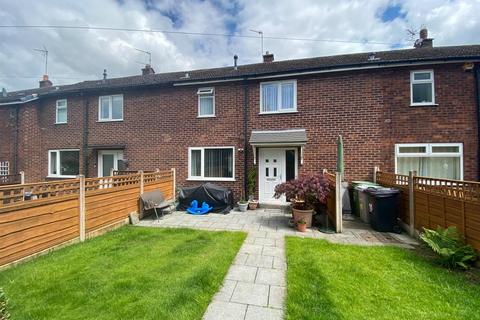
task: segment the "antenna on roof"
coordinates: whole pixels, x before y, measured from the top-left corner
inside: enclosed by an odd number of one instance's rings
[[[151,65],[151,52],[143,50],[137,48],[133,48],[136,50],[144,53],[148,55],[148,61],[149,59],[148,65],[152,66]]]
[[[44,57],[45,57],[45,70],[44,75],[48,75],[48,52],[47,48],[43,45],[43,49],[32,49],[34,50],[43,53]]]
[[[250,29],[251,32],[254,32],[260,35],[261,41],[261,55],[263,55],[264,51],[264,36],[263,31],[259,30],[254,30]]]

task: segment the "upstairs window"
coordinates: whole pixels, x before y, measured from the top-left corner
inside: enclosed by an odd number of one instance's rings
[[[49,164],[48,169],[49,167],[48,176],[51,177],[74,178],[79,174],[79,150],[50,150],[48,156]]]
[[[197,90],[198,100],[198,117],[214,117],[215,115],[215,105],[214,88],[201,88]]]
[[[189,148],[189,162],[188,179],[193,180],[229,181],[234,181],[234,147],[215,147],[205,148],[197,147],[195,148]]]
[[[424,71],[411,71],[411,106],[431,105],[435,104],[434,83],[434,75],[433,70],[428,70]]]
[[[431,144],[396,144],[396,173],[408,175],[410,171],[416,171],[418,176],[423,176],[437,178],[454,179],[459,180],[463,179],[463,155],[462,144],[456,143],[435,143]]]
[[[9,161],[0,161],[0,176],[4,176],[9,175]]]
[[[296,111],[296,80],[289,80],[287,81],[266,82],[260,84],[260,113],[264,114],[271,113],[293,112]]]
[[[56,124],[62,124],[67,123],[67,100],[65,99],[61,99],[63,100],[57,100],[56,103]]]
[[[99,97],[99,121],[123,121],[123,95],[112,95],[110,96],[103,96]]]

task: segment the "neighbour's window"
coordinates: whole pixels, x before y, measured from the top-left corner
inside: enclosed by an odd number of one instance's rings
[[[9,161],[0,161],[0,176],[9,175]]]
[[[67,100],[65,99],[61,99],[63,100],[57,100],[56,103],[56,124],[60,124],[67,123]]]
[[[296,111],[296,80],[291,80],[287,81],[283,81],[260,83],[260,113],[276,113]]]
[[[79,173],[79,150],[50,150],[48,156],[49,164],[49,168],[48,177],[76,177]]]
[[[454,143],[436,144],[396,144],[396,174],[407,174],[411,171],[416,171],[417,175],[437,178],[454,179],[463,180],[463,155],[462,144]]]
[[[201,88],[197,91],[198,99],[198,116],[201,117],[211,117],[215,116],[215,107],[214,88]]]
[[[434,98],[435,98],[434,89],[434,75],[433,70],[429,70],[425,71],[411,71],[411,105],[431,105],[435,103]]]
[[[113,95],[111,96],[103,96],[99,97],[99,121],[119,121],[123,120],[123,95]]]
[[[189,148],[189,179],[198,180],[234,180],[234,147],[222,147],[220,148]]]

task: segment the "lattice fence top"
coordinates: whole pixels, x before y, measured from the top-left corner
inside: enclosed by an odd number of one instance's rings
[[[85,179],[85,189],[87,193],[93,191],[109,188],[123,187],[128,186],[135,186],[140,184],[141,174],[130,174],[124,175],[112,176],[97,178],[89,178]]]
[[[408,187],[409,181],[409,176],[407,175],[403,175],[390,173],[382,172],[378,172],[377,175],[377,183],[385,186],[392,187],[397,187],[404,188]]]
[[[169,170],[164,170],[166,171],[158,171],[146,173],[144,173],[144,182],[146,185],[160,181],[166,181],[173,178],[173,171]]]

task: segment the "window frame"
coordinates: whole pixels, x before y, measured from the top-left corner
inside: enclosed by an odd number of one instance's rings
[[[297,79],[290,79],[292,80],[287,80],[269,81],[260,83],[260,114],[272,114],[293,113],[297,112]],[[268,85],[271,84],[277,84],[277,111],[263,111],[263,85]],[[282,99],[281,84],[293,83],[293,108],[289,109],[281,109]]]
[[[57,100],[56,101],[56,107],[55,120],[55,124],[67,124],[68,122],[68,104],[67,99],[59,99]],[[58,113],[59,109],[65,109],[66,115],[66,119],[64,122],[60,122],[58,118]],[[65,102],[65,106],[63,107],[59,107],[59,102]]]
[[[215,88],[213,87],[206,87],[202,88],[198,88],[197,92],[198,102],[198,112],[197,117],[200,118],[211,118],[216,117],[215,108]],[[205,115],[201,115],[200,110],[200,103],[202,95],[204,98],[205,96],[212,97],[213,110],[213,114]],[[211,91],[209,92],[200,92],[202,91]]]
[[[9,161],[5,160],[7,161],[0,161],[0,176],[8,176],[10,173],[10,165]]]
[[[407,158],[411,158],[422,157],[426,158],[445,157],[456,157],[460,158],[460,178],[457,180],[463,180],[464,174],[464,166],[463,162],[464,158],[463,149],[463,143],[402,143],[398,144],[395,144],[395,173],[398,174],[398,157]],[[399,153],[400,147],[426,147],[426,153]],[[433,147],[457,147],[459,148],[458,152],[441,152],[443,153],[436,152],[432,152]]]
[[[114,122],[123,121],[124,119],[124,95],[122,94],[116,94],[112,95],[109,95],[99,96],[98,101],[98,122]],[[121,107],[122,113],[122,118],[120,119],[112,119],[113,101],[113,97],[121,97],[122,99],[122,109]],[[101,107],[101,102],[102,98],[109,98],[109,117],[107,118],[102,118]]]
[[[65,151],[78,151],[79,153],[79,175],[80,173],[80,149],[50,149],[52,150],[48,150],[48,173],[47,178],[75,178],[78,176],[76,175],[63,175],[59,174],[60,172],[60,152]],[[51,164],[52,158],[51,160],[51,155],[54,151],[57,155],[57,160],[56,168],[57,174],[53,174],[50,172],[51,168]]]
[[[235,181],[235,146],[215,146],[213,147],[188,147],[188,176],[187,180],[198,181]],[[205,149],[232,149],[232,177],[227,178],[217,177],[204,177],[204,159]],[[201,155],[200,159],[201,163],[201,176],[192,176],[191,172],[192,154],[192,150],[201,150]]]
[[[410,71],[410,105],[413,106],[434,106],[436,105],[435,100],[435,89],[434,72],[433,68],[428,70],[414,70]],[[413,85],[416,84],[421,84],[424,83],[431,83],[432,87],[432,101],[430,102],[420,102],[414,103],[413,100]],[[428,80],[415,80],[414,77],[416,73],[429,73],[430,75],[430,79]]]

